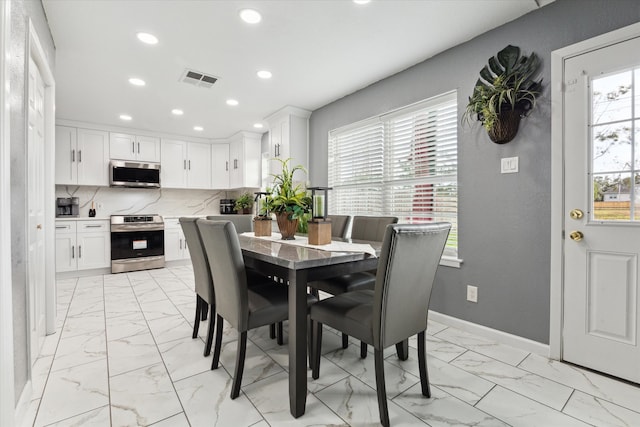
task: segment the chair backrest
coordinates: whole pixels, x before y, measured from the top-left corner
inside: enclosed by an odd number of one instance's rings
[[[194,272],[195,288],[196,293],[209,304],[214,303],[214,291],[209,263],[206,256],[200,233],[196,224],[197,218],[181,217],[179,221],[188,246]]]
[[[395,224],[399,221],[397,217],[365,216],[355,216],[353,219],[353,223],[350,237],[353,239],[375,241],[383,241],[387,225],[391,224]]]
[[[331,220],[331,233],[333,237],[346,238],[346,233],[352,216],[346,215],[327,215],[327,218]]]
[[[433,223],[431,224],[399,224],[389,225],[386,229],[377,271],[373,307],[373,329],[374,347],[385,348],[427,329],[427,319],[431,293],[436,272],[444,249],[451,225],[447,223]]]
[[[235,328],[239,331],[246,331],[248,326],[248,295],[246,273],[238,236],[234,224],[229,221],[217,221],[198,219],[197,224],[200,231],[211,270],[216,296],[216,311]]]
[[[253,231],[253,215],[242,215],[232,214],[230,215],[225,215],[207,216],[206,218],[207,220],[222,221],[231,221],[234,225],[237,233],[249,232]]]

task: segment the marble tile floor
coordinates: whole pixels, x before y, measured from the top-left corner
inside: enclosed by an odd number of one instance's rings
[[[268,327],[250,332],[241,396],[233,401],[229,397],[235,355],[237,332],[226,326],[220,370],[210,371],[211,357],[202,357],[207,321],[200,324],[200,339],[191,339],[195,302],[191,266],[57,281],[58,299],[57,333],[47,336],[33,372],[33,396],[24,425],[33,426],[138,426],[175,427],[189,426],[256,427],[279,426],[379,426],[372,353],[367,359],[359,359],[359,345],[354,340],[347,350],[341,350],[338,332],[325,329],[320,379],[314,382],[309,374],[306,414],[298,419],[291,418],[288,406],[287,348],[268,338]],[[387,350],[385,371],[392,426],[640,426],[640,388],[512,347],[493,342],[435,322],[429,322],[427,339],[428,363],[433,397],[426,399],[420,393],[415,337],[410,343],[410,360],[398,361],[393,348]]]

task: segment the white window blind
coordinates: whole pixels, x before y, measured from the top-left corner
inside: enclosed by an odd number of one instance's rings
[[[457,258],[457,105],[455,91],[378,117],[331,131],[329,135],[328,178],[333,191],[329,192],[331,212],[338,214],[361,215],[384,215],[397,216],[402,223],[419,223],[441,221],[451,222],[452,228],[445,251],[445,256]]]

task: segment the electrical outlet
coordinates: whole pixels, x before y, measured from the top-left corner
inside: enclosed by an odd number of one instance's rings
[[[467,288],[467,300],[471,302],[477,303],[478,293],[478,288],[475,286],[468,285]]]
[[[502,174],[509,173],[518,173],[519,169],[519,158],[517,157],[512,157],[508,158],[502,158],[501,161],[501,172]]]

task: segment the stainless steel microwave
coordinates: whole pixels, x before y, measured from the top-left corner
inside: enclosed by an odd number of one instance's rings
[[[110,175],[110,187],[160,188],[160,163],[144,163],[132,161],[111,160],[109,168]]]

